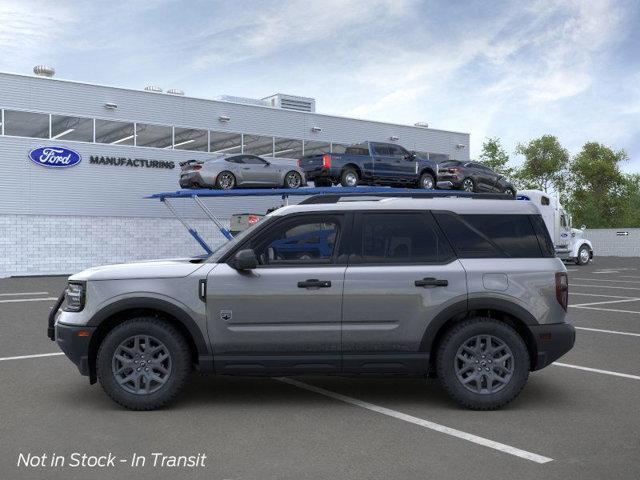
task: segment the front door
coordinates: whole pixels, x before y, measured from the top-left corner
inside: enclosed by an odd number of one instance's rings
[[[346,266],[340,264],[338,254],[344,227],[344,215],[303,214],[284,217],[241,248],[253,248],[259,260],[258,268],[242,273],[222,262],[210,272],[207,281],[207,303],[208,331],[214,351],[216,373],[252,374],[295,373],[328,373],[340,371],[342,289]]]
[[[256,185],[277,185],[279,172],[277,166],[255,155],[244,155],[242,168],[243,178],[247,184]]]
[[[354,230],[354,252],[351,256],[345,276],[343,303],[343,370],[348,373],[426,373],[429,354],[421,349],[421,343],[429,322],[444,309],[457,304],[466,307],[467,295],[466,274],[461,264],[455,257],[450,246],[439,231],[430,212],[364,212],[356,215]]]

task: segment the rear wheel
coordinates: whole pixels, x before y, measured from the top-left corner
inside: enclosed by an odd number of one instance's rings
[[[497,320],[485,318],[472,318],[455,325],[446,335],[439,348],[437,356],[437,372],[443,386],[449,395],[459,404],[467,408],[477,410],[492,410],[502,407],[517,397],[525,385],[529,375],[530,365],[528,350],[520,335],[510,326]]]
[[[579,265],[585,265],[589,263],[590,259],[590,252],[589,248],[585,245],[582,245],[579,250],[576,259],[576,264]]]
[[[344,187],[357,187],[359,179],[357,172],[351,168],[347,168],[342,171],[341,180],[341,185]]]
[[[474,181],[470,178],[465,178],[462,183],[462,189],[465,191],[470,192],[474,192],[475,190],[475,186]]]
[[[234,188],[236,184],[236,178],[232,173],[227,171],[223,171],[217,176],[215,184],[217,188],[225,190]]]
[[[505,194],[511,196],[515,196],[515,191],[511,188],[507,188],[502,192]]]
[[[180,332],[167,322],[153,317],[139,317],[124,322],[109,332],[100,345],[96,361],[97,377],[102,387],[109,397],[126,408],[134,410],[152,410],[162,407],[174,399],[183,387],[191,369],[190,353],[187,342]]]
[[[300,187],[302,183],[302,177],[297,171],[291,171],[286,174],[284,182],[284,186],[287,188],[296,189]]]
[[[435,187],[435,181],[433,176],[429,173],[423,173],[420,178],[419,183],[419,188],[422,189],[434,189]]]

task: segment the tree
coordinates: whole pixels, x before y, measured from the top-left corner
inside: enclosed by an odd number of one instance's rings
[[[556,193],[561,194],[566,186],[566,173],[569,161],[569,152],[563,148],[556,137],[552,135],[544,135],[539,138],[531,140],[526,144],[519,144],[516,149],[516,153],[523,155],[525,159],[524,163],[517,173],[517,178],[520,184],[528,188],[542,189],[546,192],[553,187]]]
[[[509,177],[513,176],[514,170],[512,167],[507,166],[510,159],[509,156],[503,147],[498,137],[490,137],[485,139],[479,159],[481,163],[502,175]]]
[[[615,226],[621,227],[640,228],[640,174],[630,174],[624,176],[623,185],[624,190],[623,197],[623,213],[619,224]]]
[[[626,178],[620,170],[619,163],[626,160],[627,156],[624,150],[614,151],[610,148],[597,142],[588,142],[582,148],[579,154],[574,157],[569,168],[571,184],[571,194],[569,206],[575,220],[575,224],[586,224],[592,227],[601,228],[622,226],[625,221],[625,216],[633,215],[633,204],[628,202],[633,195],[638,196],[638,180],[630,176]]]

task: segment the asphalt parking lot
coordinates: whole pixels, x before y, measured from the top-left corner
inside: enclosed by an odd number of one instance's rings
[[[109,400],[98,385],[92,386],[63,355],[33,356],[59,352],[46,336],[46,317],[65,281],[65,277],[12,278],[0,280],[0,378],[2,408],[0,412],[0,478],[101,478],[312,479],[458,479],[462,478],[573,479],[640,479],[640,258],[600,258],[585,268],[567,264],[570,281],[570,319],[578,329],[576,347],[556,364],[533,374],[520,397],[505,409],[493,412],[474,412],[460,409],[445,396],[436,380],[408,379],[299,378],[297,383],[255,378],[195,377],[177,402],[168,409],[151,412],[128,412]],[[73,451],[127,457],[158,452],[175,455],[207,454],[205,467],[181,468],[121,465],[105,468],[17,467],[19,453],[70,455]]]

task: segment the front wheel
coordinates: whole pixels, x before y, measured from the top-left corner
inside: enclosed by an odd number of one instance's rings
[[[191,363],[189,347],[183,335],[168,322],[152,317],[140,317],[125,321],[109,332],[100,345],[96,361],[97,377],[103,389],[112,400],[128,409],[135,410],[151,410],[159,408],[167,404],[175,398],[183,387],[191,369]]]
[[[435,185],[435,181],[433,176],[429,173],[423,173],[420,178],[419,183],[419,188],[422,189],[434,189]]]
[[[575,263],[580,266],[588,264],[590,260],[590,252],[589,248],[585,245],[582,245],[579,250],[576,258]]]
[[[503,407],[517,397],[526,383],[530,368],[530,361],[527,348],[522,338],[511,326],[497,320],[478,317],[466,320],[456,325],[447,333],[438,350],[437,357],[437,372],[444,389],[459,404],[472,410],[492,410]]]
[[[285,188],[295,189],[299,188],[302,184],[302,177],[297,171],[291,171],[286,174],[285,178],[284,183]]]

